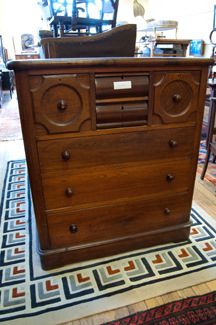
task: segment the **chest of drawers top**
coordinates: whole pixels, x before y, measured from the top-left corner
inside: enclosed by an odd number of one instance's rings
[[[162,58],[146,59],[138,58],[114,58],[100,59],[71,59],[33,60],[15,61],[9,62],[8,67],[15,70],[17,77],[17,85],[19,89],[18,76],[22,74],[22,85],[25,77],[26,85],[34,112],[34,127],[36,136],[41,136],[72,132],[82,132],[138,126],[166,125],[174,123],[183,123],[196,122],[198,97],[203,72],[213,60],[209,59]],[[18,100],[27,102],[27,97]],[[19,97],[23,93],[28,92],[18,92]]]

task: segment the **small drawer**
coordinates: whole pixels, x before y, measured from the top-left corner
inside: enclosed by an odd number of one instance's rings
[[[154,75],[154,105],[152,121],[153,124],[169,123],[192,122],[196,123],[197,115],[197,108],[198,98],[200,83],[200,74],[199,70],[194,72],[156,72]]]
[[[191,164],[191,160],[182,160],[180,161],[157,164],[131,167],[125,167],[125,165],[115,165],[94,169],[90,169],[85,172],[67,173],[63,176],[50,178],[45,178],[42,180],[46,210],[94,204],[99,205],[116,200],[133,200],[136,198],[144,198],[162,195],[167,195],[173,193],[183,192],[188,190]]]
[[[96,99],[116,98],[127,97],[139,97],[148,96],[149,90],[149,75],[129,75],[109,76],[105,76],[101,75],[95,77],[96,94]]]
[[[95,208],[56,214],[47,215],[48,223],[48,228],[51,245],[51,248],[56,248],[68,246],[75,246],[90,243],[99,242],[132,235],[142,233],[186,223],[189,219],[190,214],[189,207],[188,193],[156,198],[122,203]]]
[[[56,172],[66,170],[87,168],[114,164],[135,162],[140,161],[145,161],[161,159],[174,159],[186,157],[190,157],[193,153],[193,148],[195,128],[177,128],[175,129],[143,131],[130,133],[118,134],[113,134],[96,136],[43,141],[37,142],[41,173]]]
[[[142,101],[140,102],[127,102],[108,104],[102,104],[96,106],[96,124],[98,129],[118,127],[129,126],[147,125],[148,107],[148,101]]]
[[[34,107],[35,121],[47,130],[50,134],[55,133],[61,133],[79,131],[82,124],[91,119],[90,106],[89,108],[90,98],[90,82],[88,74],[71,74],[65,75],[43,76],[40,80],[39,85],[35,88],[31,89]],[[34,79],[30,79],[34,83]]]

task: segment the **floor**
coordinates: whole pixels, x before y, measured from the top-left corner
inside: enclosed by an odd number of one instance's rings
[[[163,304],[193,296],[200,295],[216,290],[216,280],[215,280],[195,286],[189,287],[185,289],[173,292],[137,303],[132,305],[91,316],[72,322],[64,323],[64,325],[97,325],[112,321],[140,311],[143,311]],[[201,181],[199,176],[197,173],[193,200],[212,217],[216,220],[216,187],[206,180]],[[22,140],[17,140],[15,141],[0,141],[0,192],[1,194],[7,162],[7,161],[25,158],[24,146]],[[11,104],[11,100],[6,96],[2,107],[4,107]],[[16,95],[14,92],[12,101],[16,101]]]

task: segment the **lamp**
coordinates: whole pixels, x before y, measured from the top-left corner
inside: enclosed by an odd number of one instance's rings
[[[139,16],[143,17],[144,20],[144,18],[145,10],[143,6],[136,0],[134,0],[133,5],[133,9],[134,17],[138,17]]]

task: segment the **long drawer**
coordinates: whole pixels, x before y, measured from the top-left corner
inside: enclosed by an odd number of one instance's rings
[[[96,106],[96,125],[98,129],[118,127],[145,125],[147,124],[148,108],[148,101],[135,101],[133,102],[124,102],[108,104],[100,104]]]
[[[175,195],[136,201],[128,202],[95,208],[56,214],[48,215],[48,220],[49,236],[51,244],[51,248],[56,248],[68,246],[74,246],[103,241],[111,239],[119,238],[163,228],[170,227],[188,222],[189,211],[188,193]]]
[[[101,75],[96,75],[95,77],[96,97],[97,101],[99,99],[129,97],[137,97],[148,96],[149,88],[149,75],[128,75],[120,74],[115,76],[110,74],[106,75]]]
[[[142,131],[130,133],[94,136],[75,138],[44,141],[37,142],[41,173],[56,172],[65,170],[94,167],[114,164],[162,159],[170,159],[186,157],[190,157],[193,153],[193,147],[195,128],[181,128],[175,129],[148,131]]]
[[[106,168],[90,169],[85,172],[75,173],[72,174],[65,172],[64,176],[49,178],[44,178],[42,181],[44,193],[45,205],[47,210],[51,209],[76,206],[95,203],[99,205],[107,202],[107,201],[131,199],[138,197],[142,198],[181,192],[188,190],[189,176],[191,164],[191,159],[180,161],[149,165],[129,167],[124,167],[127,165],[115,165]]]

